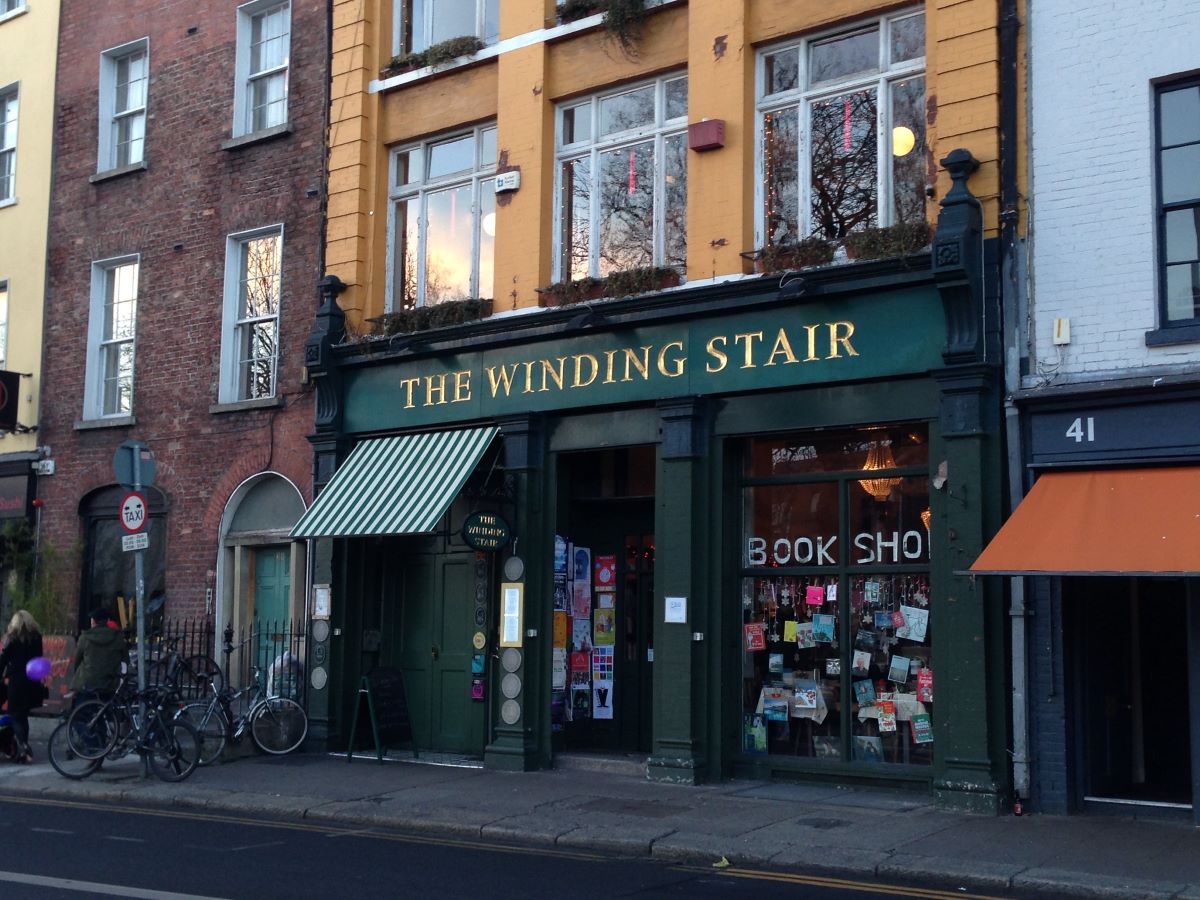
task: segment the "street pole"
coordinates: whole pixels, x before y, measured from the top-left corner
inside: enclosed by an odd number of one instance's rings
[[[139,549],[135,551],[135,594],[137,629],[137,659],[139,702],[138,706],[140,727],[145,729],[146,717],[146,706],[144,693],[147,687],[146,624],[144,602],[144,551]],[[133,455],[132,464],[134,491],[140,494],[142,490],[141,471],[141,450],[135,446],[131,451]],[[143,779],[149,777],[149,766],[148,757],[143,754],[141,758]]]

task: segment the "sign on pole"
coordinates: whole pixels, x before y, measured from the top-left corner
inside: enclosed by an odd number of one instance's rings
[[[135,491],[126,495],[122,502],[120,514],[120,524],[125,531],[130,534],[136,534],[144,531],[147,523],[147,511],[145,497],[141,494]]]
[[[137,550],[143,550],[148,549],[149,541],[147,533],[143,531],[138,533],[122,535],[122,548],[125,552]]]

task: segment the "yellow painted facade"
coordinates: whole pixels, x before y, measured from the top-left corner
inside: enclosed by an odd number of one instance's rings
[[[47,229],[51,182],[52,142],[59,3],[30,1],[27,6],[0,19],[0,91],[15,86],[18,93],[18,109],[14,201],[0,207],[0,280],[7,283],[7,337],[2,368],[21,374],[17,424],[30,427],[38,424],[45,282]],[[0,455],[34,450],[38,443],[37,433],[0,433]]]
[[[795,0],[673,0],[649,12],[633,55],[622,51],[595,17],[559,27],[553,0],[501,0],[500,43],[448,66],[380,79],[380,72],[399,48],[393,46],[394,0],[339,0],[335,3],[327,271],[350,285],[341,298],[353,328],[384,312],[388,272],[388,168],[391,148],[459,127],[494,120],[498,130],[499,170],[520,169],[521,188],[498,199],[494,283],[479,289],[498,312],[540,305],[537,289],[550,283],[553,271],[555,201],[555,114],[558,103],[665,73],[688,73],[688,123],[721,118],[725,123],[725,144],[719,150],[687,153],[687,278],[690,283],[751,272],[741,252],[755,249],[757,155],[756,54],[765,44],[839,28],[881,13],[923,7],[926,18],[926,81],[928,158],[934,162],[959,146],[970,150],[982,164],[970,187],[982,201],[987,236],[998,231],[998,63],[997,4],[992,0],[927,0],[911,5],[854,0],[802,3]],[[937,170],[927,213],[932,221],[950,180]]]

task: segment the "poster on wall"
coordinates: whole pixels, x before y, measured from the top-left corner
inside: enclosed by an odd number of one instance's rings
[[[616,582],[616,555],[596,555],[594,563],[594,574],[595,588],[597,592],[610,592],[615,590]]]
[[[590,617],[574,618],[573,620],[571,641],[573,650],[586,653],[590,651],[592,645],[591,636],[591,622]]]
[[[567,684],[567,650],[556,648],[553,650],[552,665],[552,690],[558,691],[566,689]]]
[[[597,608],[594,613],[594,646],[606,646],[615,644],[615,610],[610,608]]]
[[[603,680],[612,681],[614,669],[614,658],[613,647],[595,647],[592,651],[592,675],[595,680]]]
[[[584,582],[590,585],[591,579],[591,549],[586,547],[576,546],[573,549],[573,567],[572,576],[575,582]]]
[[[556,576],[561,575],[565,578],[568,572],[568,566],[567,551],[568,543],[566,539],[559,535],[555,535],[554,542],[554,567],[553,571]]]
[[[568,611],[571,605],[570,600],[570,594],[565,574],[555,574],[554,578],[553,597],[553,608],[557,611]]]
[[[565,649],[568,641],[569,617],[565,611],[555,611],[553,622],[553,647],[556,649]]]
[[[593,695],[592,714],[594,719],[613,719],[613,700],[612,681],[602,681],[598,680],[593,682]]]
[[[590,686],[577,686],[573,685],[571,691],[571,699],[570,712],[572,720],[576,720],[590,718],[591,712],[591,691]]]
[[[577,580],[572,583],[573,598],[572,607],[573,614],[577,619],[590,617],[591,608],[591,598],[590,583],[586,580]]]

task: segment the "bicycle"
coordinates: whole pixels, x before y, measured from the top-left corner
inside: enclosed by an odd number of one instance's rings
[[[194,726],[202,741],[199,764],[206,766],[219,759],[228,743],[238,744],[248,729],[253,742],[261,751],[275,755],[287,754],[298,748],[306,737],[309,723],[303,706],[289,697],[267,695],[261,684],[261,670],[254,666],[252,673],[253,684],[238,691],[214,689],[210,701],[187,703],[176,715],[176,719],[185,719]],[[245,713],[235,716],[232,704],[251,694]]]
[[[71,712],[67,721],[55,731],[65,731],[69,753],[59,752],[57,764],[52,758],[52,766],[65,774],[60,764],[81,779],[96,770],[86,771],[81,761],[94,761],[97,769],[104,759],[116,759],[133,752],[146,758],[150,769],[162,780],[170,782],[182,781],[191,775],[198,766],[203,741],[191,722],[168,714],[167,707],[174,704],[172,691],[161,686],[130,694],[125,677],[112,698],[83,701]],[[138,706],[145,702],[145,717],[140,716]]]
[[[186,657],[181,656],[177,649],[183,635],[163,639],[167,649],[155,660],[147,662],[147,685],[170,686],[182,699],[193,700],[205,696],[213,689],[220,690],[223,686],[223,674],[217,662],[206,654],[196,654]]]

